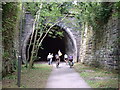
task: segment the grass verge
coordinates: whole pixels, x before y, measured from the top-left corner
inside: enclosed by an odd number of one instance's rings
[[[23,65],[22,67],[21,82],[21,87],[19,88],[45,88],[47,80],[49,75],[52,70],[52,66],[50,66],[46,64],[37,64],[33,65],[36,66],[28,72],[28,68],[27,70]],[[3,86],[2,84],[3,88],[18,88],[17,83],[17,73],[13,73],[12,75],[9,75],[4,78],[3,79]]]
[[[103,70],[103,69],[96,68],[84,65],[85,64],[78,63],[76,64],[75,65],[75,69],[86,82],[93,88],[118,88],[118,74],[115,74],[111,72]]]

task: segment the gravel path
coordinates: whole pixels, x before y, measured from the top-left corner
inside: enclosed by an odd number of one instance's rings
[[[75,68],[70,68],[69,66],[64,63],[60,63],[60,67],[58,68],[55,67],[55,62],[53,65],[53,70],[50,76],[49,77],[46,88],[89,88],[91,87],[87,85],[87,84],[80,76],[74,69]]]

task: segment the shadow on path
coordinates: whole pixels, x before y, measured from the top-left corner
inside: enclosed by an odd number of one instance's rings
[[[74,69],[75,68],[70,68],[69,65],[64,64],[66,63],[60,63],[60,67],[58,68],[54,67],[56,66],[54,62],[53,65],[53,70],[49,77],[46,88],[90,88],[90,86],[88,86],[88,85],[80,76]]]

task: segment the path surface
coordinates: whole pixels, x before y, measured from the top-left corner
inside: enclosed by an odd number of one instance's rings
[[[53,70],[48,80],[46,88],[89,88],[91,87],[87,85],[87,84],[80,76],[74,69],[75,68],[69,68],[69,66],[64,63],[61,63],[59,68],[56,68],[54,63],[53,65]]]

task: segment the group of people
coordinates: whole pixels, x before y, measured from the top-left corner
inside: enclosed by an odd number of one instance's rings
[[[50,66],[52,64],[52,60],[54,56],[53,57],[53,53],[49,53],[47,57],[48,63]],[[59,49],[58,54],[55,55],[55,60],[58,62],[60,62],[60,56],[62,56],[62,54],[60,50]]]
[[[71,55],[68,56],[66,53],[64,56],[64,60],[68,66],[69,64],[71,68],[71,65],[72,67],[74,63],[73,62],[73,56]],[[56,67],[58,67],[60,63],[60,58],[62,55],[62,53],[60,51],[59,49],[58,54],[55,55],[56,65]],[[50,66],[52,64],[52,60],[54,56],[53,57],[53,53],[49,53],[47,57],[48,63]]]

